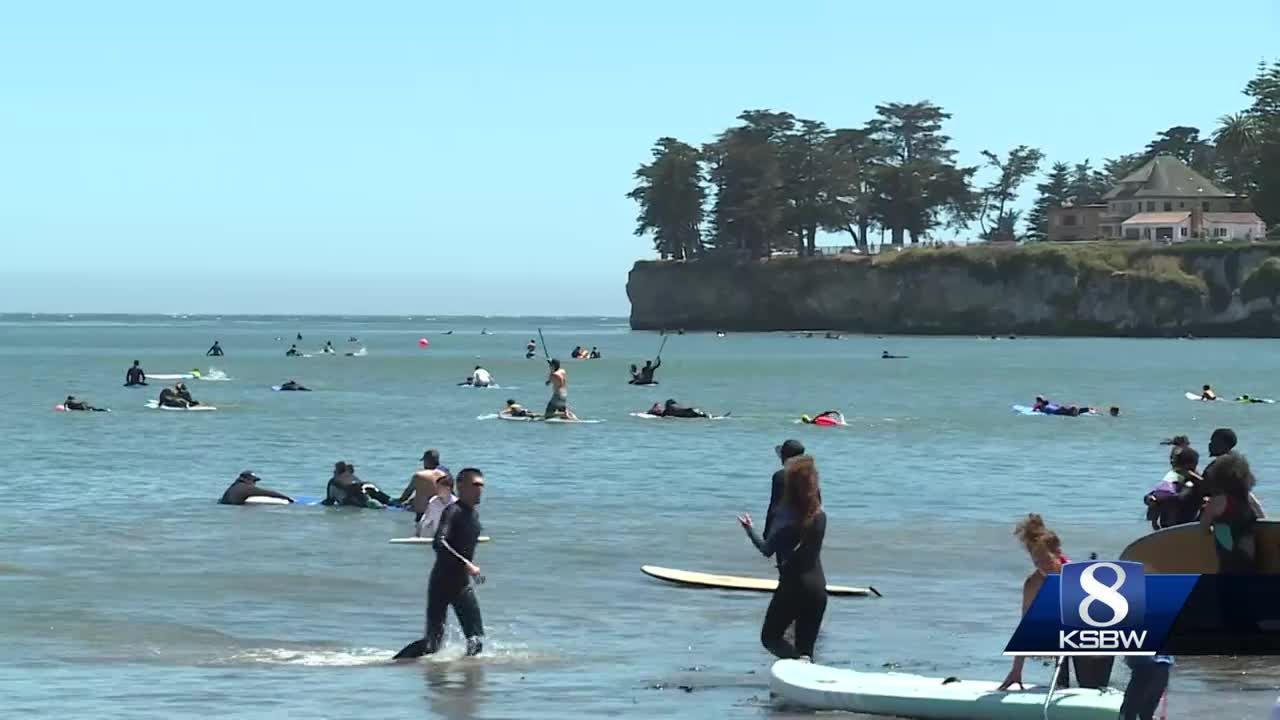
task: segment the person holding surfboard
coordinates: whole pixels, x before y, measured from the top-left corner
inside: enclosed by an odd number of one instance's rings
[[[1219,461],[1230,455],[1234,454],[1238,441],[1237,434],[1230,428],[1217,428],[1212,432],[1209,444],[1208,451],[1213,460],[1206,466],[1202,475],[1203,480],[1202,489],[1205,495],[1209,497],[1219,494],[1217,475],[1215,470]],[[1265,518],[1265,513],[1256,495],[1251,490],[1248,494],[1248,502],[1253,513],[1260,519]]]
[[[765,557],[776,556],[779,575],[779,582],[765,615],[760,637],[765,648],[780,659],[812,659],[816,641],[827,604],[826,578],[821,563],[821,553],[826,527],[826,516],[822,507],[818,471],[813,458],[801,455],[790,460],[785,467],[785,491],[777,519],[778,525],[768,537],[762,539],[756,532],[749,514],[745,513],[737,519],[753,544]],[[795,645],[786,640],[785,633],[794,624]]]
[[[292,503],[293,499],[284,494],[257,486],[260,479],[250,471],[242,471],[220,498],[219,504],[244,505],[249,497],[269,497],[282,499]]]
[[[394,656],[394,660],[408,660],[435,653],[441,647],[448,608],[452,606],[466,638],[468,657],[482,652],[484,632],[482,618],[472,582],[474,577],[477,583],[484,581],[480,569],[472,560],[482,529],[476,507],[481,501],[485,479],[481,471],[475,468],[465,468],[457,476],[458,500],[444,508],[433,538],[436,559],[428,579],[424,637],[409,644]]]

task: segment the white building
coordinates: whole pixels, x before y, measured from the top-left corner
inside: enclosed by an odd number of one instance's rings
[[[1121,223],[1122,237],[1129,240],[1147,240],[1179,242],[1202,237],[1209,240],[1226,241],[1260,241],[1265,239],[1266,231],[1265,223],[1253,212],[1203,212],[1197,208],[1192,210],[1165,212],[1144,212],[1136,214]]]

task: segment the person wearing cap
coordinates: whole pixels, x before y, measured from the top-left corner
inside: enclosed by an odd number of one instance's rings
[[[240,473],[236,479],[227,489],[219,500],[219,504],[244,505],[246,500],[251,497],[270,497],[283,499],[292,503],[293,499],[284,494],[257,486],[260,479],[250,471],[246,470]]]
[[[415,523],[421,522],[428,511],[430,503],[437,495],[437,485],[441,478],[450,476],[447,469],[441,469],[439,451],[434,449],[427,449],[421,459],[423,468],[414,473],[402,494],[394,504],[401,505],[407,502],[411,502],[411,507],[415,514]]]
[[[788,460],[805,454],[805,449],[802,443],[794,439],[789,439],[775,449],[784,467],[773,474],[771,484],[771,496],[765,518],[763,533],[763,539],[768,540],[775,518],[776,512],[783,498],[786,479],[785,466]]]

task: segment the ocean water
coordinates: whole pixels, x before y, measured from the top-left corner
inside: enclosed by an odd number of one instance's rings
[[[18,317],[0,317],[1,432],[9,485],[0,513],[0,717],[187,718],[321,718],[808,717],[808,713],[771,705],[767,677],[771,659],[757,639],[768,596],[685,589],[647,578],[641,564],[768,577],[773,573],[735,524],[735,512],[764,513],[777,444],[791,436],[804,442],[819,462],[829,526],[823,559],[830,582],[878,587],[884,597],[831,600],[817,651],[819,662],[868,670],[885,668],[999,681],[1009,666],[1001,651],[1019,619],[1020,587],[1030,563],[1010,534],[1027,511],[1043,512],[1073,558],[1114,555],[1146,530],[1140,498],[1168,467],[1160,439],[1186,432],[1202,451],[1214,426],[1233,426],[1255,467],[1264,504],[1280,467],[1266,440],[1280,432],[1280,406],[1189,403],[1181,394],[1210,381],[1222,392],[1280,396],[1280,342],[1258,340],[885,338],[809,339],[786,335],[670,336],[656,388],[626,386],[627,365],[653,356],[661,340],[618,319]],[[429,446],[452,468],[479,466],[489,478],[480,514],[491,541],[476,554],[488,581],[478,590],[489,640],[485,656],[465,660],[453,617],[444,653],[418,664],[390,665],[386,659],[421,633],[429,550],[386,543],[411,532],[411,516],[401,512],[297,507],[223,507],[215,501],[241,469],[254,469],[268,488],[320,496],[335,460],[351,461],[362,478],[398,493]],[[1262,718],[1280,690],[1280,673],[1268,659],[1179,658],[1170,692],[1170,717]],[[561,358],[576,344],[600,346],[604,359],[567,363],[574,411],[600,424],[552,426],[487,420],[508,396],[537,409],[546,401],[543,361],[522,356],[538,325]],[[123,371],[135,357],[153,374],[217,367],[230,382],[190,382],[194,395],[220,411],[193,415],[144,409],[159,388],[123,389]],[[1121,418],[1020,417],[1008,408],[1039,393],[1067,402],[1121,406]],[[717,422],[654,421],[627,415],[668,397],[733,417]],[[367,357],[283,357],[298,331],[304,352],[357,336]],[[56,413],[51,408],[70,392],[112,409],[112,413]],[[461,389],[454,384],[481,362],[505,389]],[[848,428],[798,426],[797,415],[843,409]],[[268,387],[292,377],[316,392],[272,393]],[[1046,681],[1051,669],[1029,663],[1026,681]],[[222,359],[202,356],[216,338],[228,352]],[[910,358],[882,362],[883,348]]]

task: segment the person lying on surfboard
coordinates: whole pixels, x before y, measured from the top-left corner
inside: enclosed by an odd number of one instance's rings
[[[68,395],[64,401],[63,406],[66,411],[92,411],[103,412],[108,411],[104,408],[98,408],[87,402],[78,399],[74,396]]]
[[[509,417],[520,417],[535,418],[539,417],[537,413],[530,411],[514,401],[514,399],[508,399],[504,407],[499,413]]]
[[[1091,414],[1095,411],[1088,406],[1061,405],[1048,401],[1042,396],[1037,396],[1032,407],[1033,411],[1051,415],[1058,415],[1075,417],[1081,415]]]
[[[697,408],[690,408],[679,405],[674,399],[669,399],[663,404],[655,403],[647,412],[647,414],[662,417],[682,418],[693,419],[709,419],[713,416]]]
[[[807,424],[828,424],[831,422],[842,425],[846,424],[843,415],[838,411],[832,410],[828,410],[811,417],[807,415],[801,415],[801,422]]]

